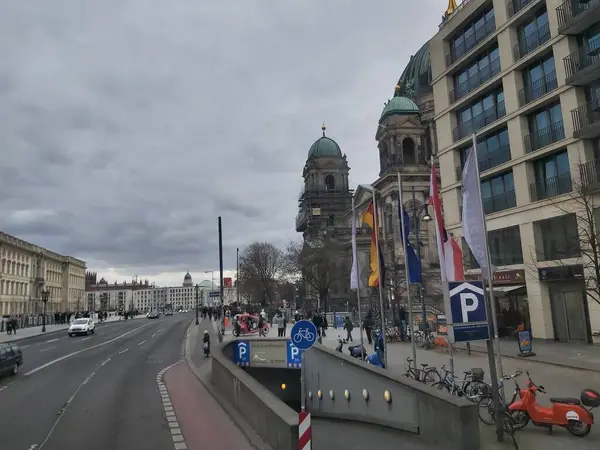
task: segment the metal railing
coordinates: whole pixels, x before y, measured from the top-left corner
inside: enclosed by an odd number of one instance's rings
[[[598,5],[600,0],[567,0],[556,8],[557,15],[559,28],[561,28],[568,24],[572,19],[591,8]]]
[[[575,75],[582,70],[600,61],[600,37],[597,37],[563,59],[567,79]]]
[[[511,158],[510,148],[509,145],[504,145],[493,151],[488,153],[484,156],[480,156],[478,153],[478,163],[480,172],[486,171],[491,169],[510,160]],[[461,163],[455,167],[457,181],[460,181],[462,177],[462,171],[465,166]]]
[[[497,194],[486,198],[482,198],[483,207],[485,214],[489,214],[511,208],[516,207],[516,199],[515,190],[510,190],[512,191],[507,191],[501,194]]]
[[[497,58],[489,62],[489,64],[481,69],[466,80],[460,84],[456,85],[455,89],[450,90],[449,95],[450,102],[453,103],[479,87],[501,71],[500,58]]]
[[[541,27],[537,28],[535,32],[531,33],[530,35],[524,36],[520,32],[519,36],[518,43],[513,46],[513,54],[515,62],[532,52],[549,40],[550,40],[551,36],[549,24],[546,24]]]
[[[552,71],[540,79],[529,84],[519,91],[519,103],[521,107],[543,96],[558,87],[558,84],[555,71]]]
[[[574,130],[575,132],[579,131],[588,126],[596,124],[600,122],[600,99],[596,99],[596,101],[590,102],[583,105],[571,111],[571,115],[572,117]]]
[[[600,179],[600,159],[596,159],[594,160],[579,164],[580,175],[582,186],[586,186],[598,183]]]
[[[506,114],[505,103],[502,101],[489,108],[466,122],[460,124],[453,129],[453,138],[454,142],[465,137],[494,122]]]
[[[496,30],[495,17],[494,19],[486,21],[483,26],[475,30],[473,34],[467,38],[465,38],[462,44],[456,47],[453,47],[446,55],[446,66],[448,67],[460,59],[464,56],[479,43],[481,42]]]
[[[540,149],[565,138],[564,126],[562,120],[554,123],[548,127],[533,131],[532,133],[524,137],[524,143],[526,154]]]
[[[507,3],[507,9],[508,17],[509,19],[519,12],[520,11],[529,5],[534,0],[509,0]]]
[[[532,183],[530,185],[531,201],[537,201],[542,200],[571,192],[572,190],[572,182],[570,173],[565,173],[560,175]]]

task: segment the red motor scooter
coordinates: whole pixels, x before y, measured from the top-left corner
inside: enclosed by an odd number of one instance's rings
[[[584,389],[580,395],[580,399],[574,398],[549,398],[552,403],[552,407],[544,407],[537,404],[536,393],[545,393],[544,386],[536,385],[531,379],[529,372],[527,372],[528,384],[526,389],[520,389],[519,398],[514,400],[507,408],[512,413],[518,413],[521,419],[528,417],[534,425],[547,428],[551,431],[553,426],[560,426],[565,428],[572,434],[579,437],[583,437],[590,433],[594,421],[594,417],[590,410],[600,406],[600,393],[590,389]]]

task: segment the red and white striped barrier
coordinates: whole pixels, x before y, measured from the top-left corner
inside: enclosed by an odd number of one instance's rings
[[[311,450],[311,443],[312,439],[311,428],[311,417],[310,413],[306,412],[299,412],[299,437],[298,444],[299,442],[298,450]]]

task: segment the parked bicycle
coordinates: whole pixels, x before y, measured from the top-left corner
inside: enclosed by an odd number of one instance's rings
[[[416,345],[426,350],[435,346],[435,337],[432,332],[428,327],[425,331],[421,331],[415,330],[412,337],[414,340]]]
[[[413,365],[414,360],[407,356],[406,360],[408,364],[408,368],[404,375],[408,378],[427,384],[432,384],[440,381],[441,377],[436,367],[431,367],[427,364],[420,364],[422,368],[421,369],[417,368]]]
[[[456,396],[463,397],[477,404],[481,398],[491,393],[491,387],[483,381],[485,371],[480,368],[474,368],[468,371],[463,371],[464,378],[460,379],[448,371],[444,365],[441,369],[443,374],[441,381],[434,383],[432,386]]]

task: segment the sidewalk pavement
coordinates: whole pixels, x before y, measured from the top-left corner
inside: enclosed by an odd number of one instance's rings
[[[42,326],[39,326],[23,328],[17,330],[16,334],[7,335],[7,332],[0,334],[0,343],[11,342],[17,341],[42,335],[46,335],[67,330],[70,324],[60,324],[52,325],[46,325],[46,332],[42,332]],[[107,320],[101,323],[107,323],[119,321],[120,317],[118,316],[109,316]],[[138,316],[132,318],[134,319],[144,316],[140,315]],[[101,324],[100,322],[96,322],[97,326]]]

